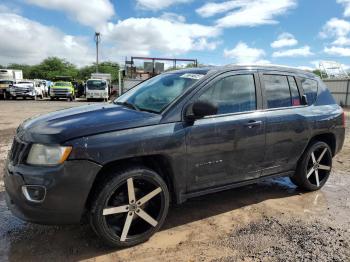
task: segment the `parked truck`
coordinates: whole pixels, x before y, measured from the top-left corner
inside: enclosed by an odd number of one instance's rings
[[[86,92],[85,90],[87,100],[95,99],[99,99],[108,100],[109,94],[110,94],[111,78],[111,74],[93,73],[92,72],[91,77],[91,78],[87,80],[86,85]]]
[[[23,74],[22,70],[6,69],[0,69],[0,98],[6,99],[10,97],[9,90],[10,86],[11,86],[19,80],[23,79]]]
[[[24,99],[28,98],[37,100],[38,98],[43,99],[45,95],[45,87],[42,81],[32,80],[19,80],[21,81],[17,81],[10,86],[8,90],[9,92],[9,97],[13,99],[16,99],[20,97]]]

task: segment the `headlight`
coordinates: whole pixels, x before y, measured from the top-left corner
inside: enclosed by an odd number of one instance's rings
[[[29,154],[27,158],[27,163],[33,165],[51,166],[61,164],[67,159],[72,149],[72,147],[56,146],[37,144],[33,144],[30,150]]]

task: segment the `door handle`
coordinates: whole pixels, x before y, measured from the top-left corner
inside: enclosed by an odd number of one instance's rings
[[[262,121],[260,121],[250,120],[248,123],[244,124],[245,127],[250,128],[250,129],[255,127],[260,126],[262,125]]]

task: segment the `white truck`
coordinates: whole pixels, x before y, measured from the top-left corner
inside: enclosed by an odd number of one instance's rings
[[[107,101],[108,100],[111,82],[111,74],[93,73],[92,72],[91,77],[91,78],[87,80],[85,90],[86,98],[88,101],[92,99],[102,99]]]
[[[20,80],[15,83],[11,86],[9,88],[9,92],[10,96],[12,99],[16,99],[20,97],[24,99],[28,98],[37,100],[39,98],[43,99],[45,95],[45,88],[42,82],[43,81],[25,80]]]
[[[0,97],[4,98],[5,99],[9,98],[10,94],[9,93],[9,87],[18,81],[22,79],[23,79],[23,74],[22,70],[6,69],[0,69]]]

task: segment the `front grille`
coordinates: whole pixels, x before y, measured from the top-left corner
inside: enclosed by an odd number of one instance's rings
[[[25,95],[33,91],[33,89],[32,88],[24,87],[18,87],[14,89],[14,91],[16,94],[17,95]]]
[[[29,145],[21,141],[17,138],[15,137],[13,141],[13,142],[10,153],[10,162],[14,165],[20,164],[23,163],[27,154],[28,146]]]
[[[69,93],[69,89],[65,88],[54,88],[52,89],[51,90],[52,94],[55,95],[65,95],[63,96],[67,95],[68,91]]]

